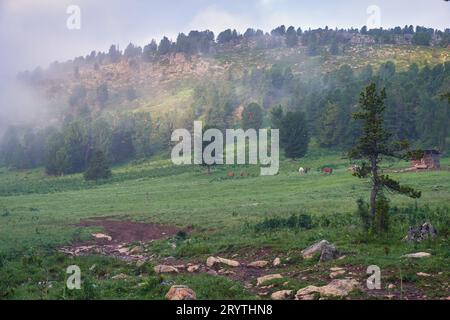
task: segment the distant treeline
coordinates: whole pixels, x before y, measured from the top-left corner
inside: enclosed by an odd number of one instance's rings
[[[261,49],[268,49],[272,48],[306,46],[309,55],[314,56],[326,52],[337,55],[343,52],[345,46],[351,44],[362,45],[385,44],[435,46],[446,47],[450,46],[450,28],[443,31],[419,26],[414,28],[413,25],[388,29],[369,29],[365,26],[360,29],[331,29],[327,27],[311,30],[304,30],[291,26],[287,28],[283,25],[268,33],[250,28],[242,34],[235,30],[229,29],[222,32],[216,36],[212,31],[191,31],[187,34],[180,33],[175,41],[163,36],[158,45],[155,39],[143,47],[130,43],[123,51],[116,45],[111,45],[108,52],[99,52],[93,51],[86,56],[80,56],[69,62],[75,69],[84,65],[94,65],[94,67],[107,63],[114,63],[124,59],[132,60],[139,59],[149,62],[167,54],[176,53],[183,53],[187,55],[204,54],[202,55],[215,54],[218,49],[238,46],[245,44]],[[32,72],[25,71],[18,76],[22,79],[29,81],[39,80],[42,71],[39,67]],[[49,67],[56,69],[66,64],[55,62]]]
[[[322,147],[347,150],[354,144],[361,128],[351,116],[357,107],[360,92],[370,82],[374,82],[380,87],[386,87],[387,93],[385,120],[387,130],[393,134],[393,139],[411,141],[415,147],[448,150],[450,139],[450,103],[442,97],[450,89],[450,62],[420,69],[416,64],[412,64],[407,71],[397,72],[394,62],[386,62],[376,71],[369,65],[356,74],[350,66],[345,65],[331,73],[307,81],[294,75],[289,67],[282,65],[275,65],[268,69],[252,69],[239,79],[229,79],[213,83],[206,82],[195,89],[193,104],[182,113],[169,117],[153,119],[146,113],[132,114],[116,117],[92,119],[90,114],[66,120],[60,129],[52,128],[38,131],[31,129],[10,127],[1,141],[1,162],[5,165],[17,168],[29,168],[45,166],[49,174],[58,174],[82,172],[95,151],[102,151],[111,163],[120,163],[128,160],[148,157],[157,152],[170,150],[170,135],[175,128],[191,129],[194,120],[202,119],[205,125],[223,130],[236,127],[253,128],[268,126],[280,129],[282,139],[287,131],[314,138]],[[301,155],[305,153],[305,146],[296,145],[296,140],[291,142]],[[239,107],[244,103],[245,107],[239,112]]]
[[[68,121],[59,128],[52,127],[40,130],[34,130],[30,128],[10,127],[4,135],[1,147],[1,162],[5,165],[19,169],[28,169],[45,166],[47,173],[53,175],[71,174],[85,171],[95,153],[100,151],[106,156],[109,163],[118,164],[132,159],[149,157],[154,153],[168,148],[161,143],[168,143],[170,138],[169,129],[159,126],[153,129],[152,120],[149,113],[139,113],[131,115],[111,118],[100,118],[93,120],[89,118],[82,118]],[[162,132],[162,138],[158,134]]]

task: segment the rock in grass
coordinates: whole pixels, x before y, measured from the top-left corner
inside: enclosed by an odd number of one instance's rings
[[[302,251],[302,255],[304,259],[310,260],[311,259],[315,256],[320,254],[320,262],[325,262],[336,259],[339,257],[339,253],[335,246],[331,244],[326,240],[322,240],[314,244]]]
[[[194,291],[188,287],[186,286],[172,286],[169,291],[166,295],[166,299],[169,300],[175,301],[190,300],[196,300],[196,295]]]
[[[277,266],[281,265],[281,260],[278,256],[277,258],[275,258],[273,262],[273,266],[277,267]]]
[[[187,271],[190,273],[194,273],[198,271],[199,271],[200,267],[200,265],[190,265],[189,267],[188,265]]]
[[[359,285],[358,281],[354,279],[342,279],[340,280],[334,280],[326,286],[319,287],[313,286],[309,286],[305,288],[299,290],[296,295],[296,300],[310,300],[313,295],[317,293],[322,297],[344,297],[348,295],[352,291],[356,289]]]
[[[208,267],[212,267],[218,264],[223,264],[227,265],[231,267],[239,267],[240,265],[240,263],[238,261],[227,259],[222,258],[218,257],[209,257],[206,263]]]
[[[269,263],[268,261],[257,261],[253,262],[249,264],[248,263],[248,267],[253,268],[262,268],[266,267]]]
[[[275,292],[271,295],[271,299],[274,300],[286,300],[292,298],[293,291],[291,290],[284,290]]]
[[[284,278],[283,277],[281,274],[274,274],[272,275],[268,275],[261,277],[257,278],[257,286],[260,286],[267,282],[272,280]]]
[[[154,266],[154,270],[157,274],[168,273],[177,273],[179,272],[178,269],[172,266],[163,265],[159,265],[155,267]]]
[[[430,253],[422,252],[418,252],[420,253],[416,253],[408,254],[401,257],[406,258],[419,259],[424,258],[431,257],[431,255]]]
[[[129,277],[125,274],[121,273],[117,275],[112,277],[112,280],[124,280],[128,278]]]
[[[92,234],[93,237],[100,240],[104,239],[108,241],[112,241],[112,237],[108,235],[100,233],[96,233],[98,234]]]
[[[430,224],[430,223],[426,223],[418,227],[410,227],[410,228],[406,237],[405,240],[412,243],[413,242],[421,242],[430,238],[434,240],[435,239],[437,238],[437,232],[433,225]]]

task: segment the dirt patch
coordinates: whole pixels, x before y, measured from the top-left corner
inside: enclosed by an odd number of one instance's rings
[[[148,242],[173,236],[177,234],[180,230],[179,228],[172,226],[167,226],[150,223],[141,223],[129,221],[124,221],[105,219],[90,219],[88,220],[82,220],[79,225],[82,227],[99,227],[103,228],[105,234],[111,237],[111,241],[104,239],[94,239],[88,243],[103,244],[115,244],[119,243]]]
[[[146,251],[145,244],[156,240],[168,238],[176,235],[182,229],[172,226],[167,226],[150,223],[141,223],[130,221],[113,220],[110,218],[100,218],[94,219],[83,220],[76,226],[85,228],[92,227],[100,227],[103,229],[102,233],[93,234],[91,240],[58,249],[62,253],[73,256],[101,255],[113,257],[126,261],[147,260],[151,258]]]

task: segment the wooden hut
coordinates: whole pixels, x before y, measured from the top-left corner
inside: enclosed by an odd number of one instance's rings
[[[421,159],[418,159],[412,160],[412,168],[420,170],[435,169],[439,169],[441,168],[440,164],[440,160],[441,154],[439,151],[435,150],[424,150],[423,155]]]

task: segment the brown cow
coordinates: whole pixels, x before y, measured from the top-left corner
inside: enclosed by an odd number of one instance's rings
[[[229,178],[231,178],[235,177],[235,173],[233,172],[229,172],[228,175]]]
[[[332,175],[330,174],[333,174],[333,169],[331,168],[323,168],[322,171],[322,173],[328,174]]]

